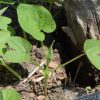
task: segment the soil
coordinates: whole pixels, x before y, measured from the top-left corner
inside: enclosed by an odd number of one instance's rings
[[[83,58],[76,61],[71,64],[70,64],[64,68],[59,68],[56,70],[55,70],[53,74],[51,74],[48,80],[48,96],[49,100],[73,100],[78,96],[87,95],[85,94],[95,93],[96,91],[100,91],[100,85],[99,87],[100,81],[100,71],[98,71],[92,68],[90,63],[89,62],[86,57],[83,57]],[[20,94],[21,98],[21,100],[45,100],[44,91],[44,83],[43,76],[41,72],[41,69],[45,68],[45,66],[36,71],[26,82],[23,82],[24,78],[25,80],[29,74],[40,64],[45,60],[45,56],[43,50],[40,43],[39,42],[34,40],[29,37],[29,39],[33,46],[33,48],[31,52],[31,61],[27,63],[14,64],[10,64],[11,67],[22,76],[22,80],[17,80],[10,72],[3,68],[1,68],[0,73],[0,89],[7,88],[13,88],[17,90]],[[49,66],[51,69],[55,69],[60,65],[65,62],[71,59],[77,55],[81,53],[81,51],[76,50],[71,42],[70,38],[61,30],[61,26],[62,27],[67,25],[65,17],[64,10],[62,6],[57,6],[56,4],[51,10],[51,11],[53,15],[58,11],[59,11],[54,17],[55,20],[57,25],[57,29],[53,34],[47,35],[46,36],[46,41],[44,41],[44,49],[45,47],[46,51],[54,39],[55,41],[53,48],[53,51],[54,55],[53,59],[50,63]],[[16,12],[11,8],[11,9],[7,11],[5,15],[10,16],[13,20],[12,26],[14,26],[16,30],[19,34],[17,34],[21,36],[21,34],[20,34],[22,31],[20,27],[19,26],[16,16]],[[82,64],[78,74],[76,75],[76,73],[78,68],[80,64],[78,63],[82,62]],[[83,88],[87,86],[93,87],[89,89]],[[12,15],[11,11],[12,11],[14,15]],[[76,80],[75,77],[75,75],[76,76]]]
[[[21,81],[19,81],[10,73],[4,69],[3,68],[0,74],[1,74],[0,81],[1,79],[0,83],[2,85],[0,88],[15,88],[21,95],[21,100],[38,100],[39,96],[44,96],[44,83],[43,79],[39,81],[36,80],[42,76],[44,76],[41,73],[40,69],[31,77],[30,78],[26,83],[22,83],[22,82],[24,79],[24,77],[28,77],[26,76],[31,73],[37,66],[33,63],[33,59],[35,60],[36,58],[36,62],[39,64],[43,61],[44,57],[43,53],[42,52],[43,50],[40,46],[39,48],[34,45],[33,44],[33,49],[31,53],[31,58],[32,58],[30,62],[28,63],[21,63],[20,66],[17,64],[12,64],[10,65],[14,67],[12,68],[16,70],[16,72],[17,72],[23,77],[23,80]],[[49,100],[56,100],[58,97],[60,100],[64,98],[63,93],[64,95],[64,93],[63,89],[67,78],[65,71],[65,69],[64,68],[60,68],[54,72],[48,80],[48,94]],[[54,49],[54,55],[53,59],[49,65],[50,68],[52,69],[57,68],[60,63],[60,59],[61,61],[59,53],[57,49]]]

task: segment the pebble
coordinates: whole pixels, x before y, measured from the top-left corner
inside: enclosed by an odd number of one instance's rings
[[[35,94],[33,93],[29,93],[30,97],[33,98],[35,97]]]
[[[54,69],[58,67],[58,64],[56,62],[52,61],[49,63],[49,67]]]
[[[45,100],[45,96],[43,95],[41,95],[36,98],[39,100]]]

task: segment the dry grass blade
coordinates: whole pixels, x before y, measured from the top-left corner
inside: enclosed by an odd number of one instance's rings
[[[46,60],[44,60],[39,66],[34,69],[36,70],[34,70],[29,74],[27,78],[26,78],[21,82],[23,83],[27,82],[28,79],[33,75],[34,75],[35,72],[38,71],[39,68],[43,66],[46,62]]]

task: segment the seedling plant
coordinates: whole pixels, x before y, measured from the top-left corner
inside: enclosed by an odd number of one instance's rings
[[[1,32],[0,41],[0,60],[1,65],[2,65],[15,75],[17,78],[21,79],[21,78],[18,73],[17,73],[7,65],[6,66],[6,62],[10,62],[17,63],[28,61],[30,60],[30,52],[32,48],[31,44],[26,40],[25,39],[20,37],[14,36],[14,29],[10,26],[8,25],[11,23],[11,19],[7,17],[1,16],[0,17],[1,22],[0,25],[0,34]],[[26,4],[24,3],[19,3],[16,10],[17,11],[18,21],[21,27],[26,34],[28,33],[30,35],[35,39],[43,43],[43,42],[45,39],[45,33],[52,33],[56,28],[56,24],[51,14],[45,7],[37,5]],[[82,54],[61,65],[58,67],[63,67],[76,60],[85,55],[87,55],[87,56],[90,61],[94,66],[96,68],[99,70],[100,70],[100,40],[95,40],[89,39],[85,41],[84,46],[84,52],[86,52]],[[51,70],[48,66],[51,61],[52,61],[53,55],[53,46],[54,42],[53,42],[48,50],[48,52],[46,55],[46,63],[45,67],[42,71],[42,72],[44,76],[44,93],[47,98],[47,89],[48,85],[47,81],[49,77],[49,74],[55,72],[53,71],[57,69]],[[1,10],[3,11],[8,8],[5,8]],[[7,0],[6,2],[0,2],[3,3],[7,3]],[[12,4],[12,0],[11,2],[8,2]],[[13,29],[13,33],[12,31]],[[16,98],[15,100],[17,100]],[[2,13],[1,14],[2,16]]]
[[[14,36],[15,32],[13,28],[9,25],[11,23],[11,19],[7,17],[1,15],[5,12],[5,10],[8,8],[2,8],[4,9],[0,10],[0,15],[1,13],[0,18],[0,65],[3,66],[16,76],[19,79],[21,79],[21,76],[17,73],[10,67],[9,67],[7,63],[16,63],[25,62],[30,60],[30,52],[32,47],[30,43],[26,40],[23,38],[16,36]]]
[[[33,38],[37,39],[35,40],[43,41],[45,40],[45,36],[44,32],[49,33],[53,32],[56,28],[56,25],[49,11],[45,8],[41,6],[33,5],[23,4],[19,4],[19,6],[17,8],[18,19],[21,26],[23,30],[33,36]],[[61,67],[63,67],[79,58],[86,54],[90,60],[92,64],[93,62],[94,66],[97,66],[95,63],[95,59],[93,58],[95,57],[96,59],[95,55],[91,55],[93,56],[94,56],[94,57],[91,57],[90,55],[94,53],[94,51],[95,51],[98,52],[96,51],[97,49],[96,47],[96,50],[93,50],[94,48],[91,47],[97,46],[97,42],[99,42],[100,44],[100,41],[96,40],[86,40],[85,44],[84,45],[84,49],[85,53],[82,54],[65,63],[66,64],[62,64]],[[52,51],[53,42],[51,46],[51,48],[50,46],[47,56],[46,54],[47,63],[45,69],[43,71],[45,79],[44,78],[45,82],[44,89],[45,96],[47,96],[47,82],[50,72],[53,72],[49,69],[48,65],[52,59],[53,53],[53,49]],[[26,19],[27,18],[30,20],[25,21]],[[93,43],[91,46],[90,43],[91,43],[93,42]],[[23,16],[24,14],[25,16],[25,17]],[[98,55],[99,59],[100,59],[100,58]],[[95,41],[95,45],[94,43]],[[91,50],[91,54],[90,52]],[[99,67],[95,67],[97,68]],[[26,9],[28,10],[25,10]],[[32,16],[33,15],[35,16]],[[31,27],[32,26],[34,27]]]

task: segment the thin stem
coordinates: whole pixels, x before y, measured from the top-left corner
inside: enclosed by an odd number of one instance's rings
[[[33,74],[34,76],[34,73],[38,71],[40,67],[44,67],[43,66],[46,62],[46,60],[44,60],[44,61],[31,72],[26,79],[24,79],[22,83],[25,83]]]
[[[47,95],[47,91],[48,83],[49,71],[48,65],[46,65],[46,68],[44,72],[45,77],[44,80],[44,94],[46,99],[44,100],[48,100],[47,97],[48,99]]]
[[[6,2],[0,1],[1,4],[8,4],[13,5],[15,2],[10,3]]]
[[[52,72],[58,69],[67,65],[80,58],[86,54],[84,53],[81,54],[74,58],[70,60],[56,68],[57,69],[52,70]]]
[[[44,92],[46,98],[47,96],[47,91],[48,81],[47,83],[48,79],[48,74],[46,72],[44,82]]]
[[[2,67],[3,66],[7,69],[14,75],[16,75],[14,76],[20,80],[21,78],[21,76],[11,68],[10,69],[10,65],[9,67],[3,60],[1,63]]]
[[[84,53],[82,54],[81,54],[74,58],[61,65],[60,67],[63,67],[67,65],[80,58],[86,54]]]
[[[73,82],[75,86],[76,79],[78,75],[80,69],[82,65],[82,62],[80,62],[76,73],[75,77]]]

